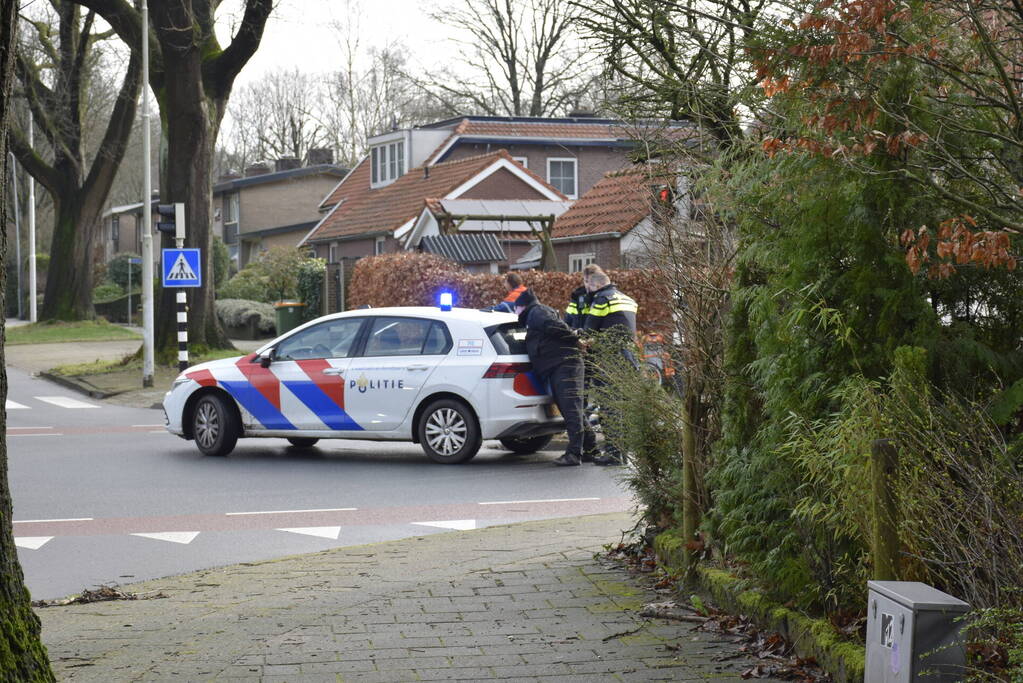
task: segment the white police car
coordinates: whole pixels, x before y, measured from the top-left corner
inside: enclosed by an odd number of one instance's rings
[[[456,308],[400,307],[356,310],[320,317],[274,340],[247,356],[201,363],[181,373],[164,399],[168,431],[195,442],[207,456],[231,453],[239,437],[284,437],[296,447],[310,447],[323,438],[410,441],[420,443],[429,458],[438,463],[460,463],[475,457],[483,439],[498,439],[507,449],[526,454],[543,448],[564,425],[547,393],[531,373],[524,343],[524,332],[515,315]]]

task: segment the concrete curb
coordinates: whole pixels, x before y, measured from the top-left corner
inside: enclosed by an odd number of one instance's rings
[[[814,657],[820,666],[832,675],[836,683],[860,683],[864,680],[865,666],[865,651],[864,646],[846,639],[827,621],[810,617],[772,601],[759,589],[751,588],[747,582],[724,570],[699,566],[696,577],[697,589],[711,597],[716,605],[728,612],[747,615],[762,629],[776,631],[793,644],[797,653],[803,657]],[[653,542],[658,561],[664,566],[679,569],[684,566],[682,554],[683,544],[678,530],[670,530],[657,536]]]
[[[58,384],[64,387],[87,395],[93,398],[103,400],[122,393],[124,391],[105,391],[93,385],[83,378],[75,376],[69,377],[55,374],[48,371],[38,372],[38,376]]]

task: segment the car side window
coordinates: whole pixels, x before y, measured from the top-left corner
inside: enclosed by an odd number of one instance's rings
[[[366,343],[364,356],[390,356],[421,355],[424,344],[427,340],[432,327],[432,321],[409,318],[387,317],[378,317],[373,322]]]
[[[422,355],[438,355],[447,353],[450,349],[450,341],[444,324],[439,322],[434,322],[431,327],[423,347]]]
[[[347,318],[349,319],[330,320],[305,329],[287,338],[277,346],[275,358],[279,360],[297,360],[348,357],[353,349],[360,328],[363,322],[363,318]]]

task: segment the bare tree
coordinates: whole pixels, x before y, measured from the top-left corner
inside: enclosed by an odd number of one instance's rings
[[[42,319],[79,319],[92,317],[92,280],[93,244],[99,218],[124,153],[132,127],[141,80],[141,59],[134,55],[129,59],[120,88],[109,111],[103,97],[89,97],[91,84],[102,83],[93,48],[103,36],[94,31],[95,13],[89,10],[83,18],[80,7],[69,2],[53,2],[56,15],[25,22],[32,27],[31,35],[24,35],[18,48],[16,74],[44,144],[30,147],[23,126],[11,129],[11,146],[23,167],[46,189],[54,205],[55,221],[50,250],[50,267],[41,314]],[[87,154],[89,131],[97,129],[105,131],[92,144],[91,162]],[[95,123],[105,115],[105,129]]]
[[[229,149],[245,163],[262,159],[289,157],[304,158],[309,149],[322,145],[326,137],[323,127],[317,120],[316,109],[319,97],[318,85],[311,76],[296,69],[272,71],[259,80],[240,89],[232,96],[225,118],[229,125],[224,146]]]
[[[488,115],[548,116],[578,105],[590,82],[587,72],[586,54],[577,40],[576,23],[579,11],[573,4],[559,0],[465,0],[458,7],[446,8],[433,13],[433,18],[460,32],[460,69],[445,68],[422,81],[421,86],[450,113],[480,113]]]
[[[742,114],[755,107],[762,98],[757,88],[760,78],[755,72],[748,49],[767,14],[780,4],[772,0],[573,0],[584,35],[601,54],[609,80],[618,87],[618,107],[633,116],[693,120],[709,133],[720,148],[727,148],[744,139]]]
[[[45,649],[40,640],[40,623],[32,608],[14,543],[12,521],[12,505],[8,476],[6,440],[6,412],[0,412],[0,671],[5,680],[32,681],[54,681]],[[11,100],[11,85],[16,31],[18,22],[18,0],[0,0],[0,225],[5,222],[8,162],[7,145],[7,125]],[[3,345],[0,345],[0,399],[6,401],[8,384],[3,362]],[[4,284],[6,269],[0,269],[0,307],[4,302]],[[0,259],[6,259],[6,232],[0,239]]]

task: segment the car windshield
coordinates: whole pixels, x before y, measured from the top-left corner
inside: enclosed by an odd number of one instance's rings
[[[487,328],[485,329],[495,349],[499,355],[523,355],[527,353],[525,342],[526,331],[524,326],[517,322],[513,322]]]

